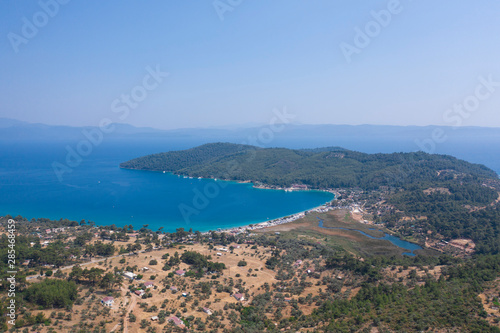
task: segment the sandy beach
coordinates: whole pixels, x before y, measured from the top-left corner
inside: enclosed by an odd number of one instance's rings
[[[308,213],[312,212],[321,213],[327,212],[335,208],[329,206],[329,203],[325,203],[325,204],[306,210],[290,215],[267,221],[262,222],[255,224],[251,224],[243,226],[223,229],[219,229],[215,232],[222,233],[222,232],[235,235],[249,231],[261,229],[271,227],[288,223],[293,222],[303,217]]]

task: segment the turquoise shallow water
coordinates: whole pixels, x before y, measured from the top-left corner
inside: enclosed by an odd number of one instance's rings
[[[119,163],[137,157],[153,153],[190,148],[214,140],[181,138],[159,138],[107,139],[88,156],[59,182],[51,167],[52,161],[64,162],[67,153],[65,146],[75,147],[76,142],[12,142],[0,141],[0,214],[22,215],[28,217],[68,218],[75,220],[87,219],[103,225],[108,224],[141,226],[147,224],[154,229],[163,226],[166,232],[181,227],[204,231],[256,223],[312,208],[332,199],[333,195],[321,192],[291,192],[252,189],[251,185],[230,183],[199,210],[193,204],[196,190],[204,191],[205,187],[223,183],[210,180],[184,179],[168,174],[118,169]],[[454,155],[472,162],[483,163],[500,173],[499,145],[493,140],[480,141],[469,138],[459,142],[452,141],[439,146],[440,152]],[[343,141],[307,140],[302,139],[296,142],[274,142],[275,146],[296,147],[316,147],[338,145],[370,153],[376,152],[415,151],[414,143],[410,142],[405,146],[398,141],[378,139],[348,138]],[[190,214],[188,220],[182,216],[179,206],[183,204],[195,209],[196,214]]]
[[[162,226],[164,231],[172,231],[180,227],[196,230],[205,231],[256,223],[288,215],[315,207],[333,199],[333,194],[317,191],[291,192],[256,189],[250,184],[242,184],[204,179],[189,179],[166,173],[119,169],[119,163],[131,158],[155,152],[186,148],[181,146],[169,147],[164,144],[112,142],[105,143],[98,147],[70,173],[65,173],[61,183],[57,178],[51,166],[53,161],[63,162],[66,156],[65,143],[44,142],[35,144],[31,143],[0,144],[0,215],[22,215],[29,218],[44,217],[55,219],[66,218],[78,221],[82,219],[91,220],[101,225],[115,224],[119,226],[130,224],[140,228],[147,223],[154,231]]]

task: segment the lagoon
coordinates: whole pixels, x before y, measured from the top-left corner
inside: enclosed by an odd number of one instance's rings
[[[418,245],[410,242],[405,241],[397,237],[384,233],[384,237],[375,237],[368,234],[360,230],[356,229],[351,229],[339,227],[325,227],[323,224],[324,221],[318,217],[319,223],[319,228],[330,229],[334,229],[349,230],[358,232],[367,237],[372,239],[383,240],[387,240],[394,245],[409,251],[410,252],[403,252],[404,255],[415,256],[414,251],[423,248]]]

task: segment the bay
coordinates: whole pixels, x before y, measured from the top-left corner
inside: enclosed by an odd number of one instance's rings
[[[21,215],[28,218],[43,217],[54,219],[65,218],[78,221],[82,219],[91,220],[100,225],[115,224],[119,226],[132,224],[136,229],[145,225],[154,230],[163,227],[163,231],[174,231],[178,228],[206,231],[257,223],[285,216],[319,206],[333,199],[332,193],[317,191],[288,192],[277,190],[255,189],[252,184],[243,184],[205,179],[189,179],[166,173],[119,169],[119,163],[128,159],[160,151],[183,149],[197,144],[192,142],[173,143],[153,141],[131,142],[121,140],[106,142],[96,148],[75,167],[64,173],[60,182],[52,166],[54,162],[64,164],[68,153],[67,147],[76,147],[77,143],[55,142],[21,142],[0,144],[0,215]]]
[[[57,178],[52,167],[52,162],[65,163],[68,147],[75,149],[78,142],[40,140],[36,141],[0,141],[0,215],[22,215],[29,218],[42,217],[56,219],[91,220],[101,225],[115,224],[119,226],[129,224],[139,227],[146,224],[153,229],[163,227],[165,231],[172,231],[180,227],[203,231],[252,224],[310,209],[331,200],[333,195],[323,192],[290,192],[254,189],[251,184],[241,184],[209,180],[186,179],[168,174],[119,169],[119,163],[136,157],[164,151],[185,149],[213,141],[207,138],[180,138],[108,138],[100,145],[96,147],[69,173],[65,173],[61,183]],[[366,138],[361,136],[330,140],[320,138],[296,140],[276,138],[272,145],[293,148],[317,147],[336,145],[368,153],[403,151],[415,151],[414,141],[395,140],[384,138]],[[448,154],[476,163],[483,163],[500,174],[500,144],[497,138],[478,138],[451,139],[436,147],[436,152]],[[196,197],[196,191],[204,192],[207,187],[211,189],[215,183],[220,191],[206,202],[192,202]],[[181,204],[190,211],[183,216],[180,208]],[[223,189],[219,184],[227,184]]]

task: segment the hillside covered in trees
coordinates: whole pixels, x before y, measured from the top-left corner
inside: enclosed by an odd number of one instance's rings
[[[175,151],[145,156],[120,164],[123,168],[169,172],[196,177],[246,181],[280,187],[289,187],[295,184],[301,184],[318,189],[356,189],[374,194],[372,202],[383,202],[382,206],[374,204],[370,212],[377,222],[384,223],[391,229],[422,243],[429,237],[444,239],[468,238],[476,242],[478,253],[500,253],[500,222],[498,206],[499,188],[498,174],[482,165],[474,164],[450,156],[422,153],[365,154],[337,147],[297,150],[281,148],[263,148],[225,143],[213,143],[182,151]]]
[[[476,182],[482,179],[498,178],[496,173],[482,165],[474,164],[446,155],[433,155],[421,152],[411,153],[367,154],[336,147],[296,150],[281,148],[269,148],[265,149],[252,146],[226,143],[212,143],[186,150],[161,153],[145,156],[121,163],[122,168],[169,172],[196,177],[258,182],[268,185],[286,187],[296,184],[303,184],[313,188],[323,189],[327,188],[358,187],[369,190],[384,186],[407,186],[414,183],[447,181],[459,178],[461,182]]]

